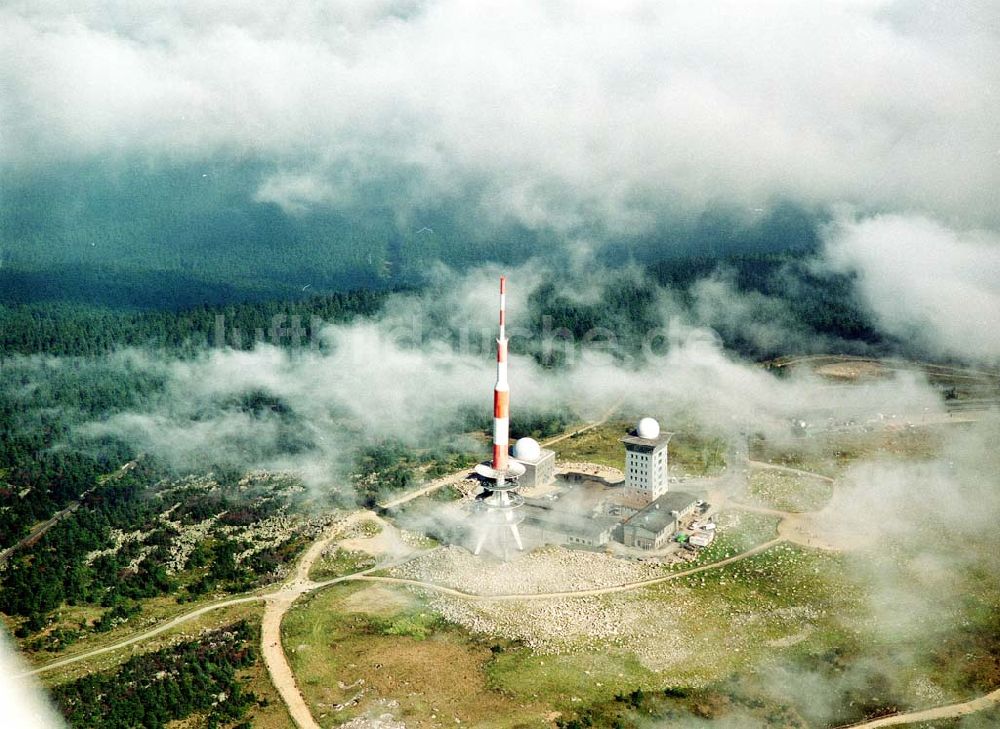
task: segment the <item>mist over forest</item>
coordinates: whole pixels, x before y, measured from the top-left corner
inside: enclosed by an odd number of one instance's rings
[[[117,309],[170,310],[365,289],[389,290],[430,285],[438,264],[460,273],[487,264],[544,266],[559,280],[566,268],[652,266],[655,280],[683,289],[721,269],[741,292],[781,298],[782,309],[829,308],[850,340],[888,335],[942,356],[965,356],[960,345],[998,325],[995,141],[987,131],[995,114],[995,13],[987,3],[970,2],[949,10],[913,2],[866,2],[810,8],[777,1],[755,10],[733,3],[716,9],[627,8],[509,5],[487,25],[456,2],[365,2],[351,9],[212,9],[185,3],[130,19],[115,2],[6,5],[4,82],[0,263],[0,305],[60,302]],[[996,361],[996,346],[981,342],[974,356]]]

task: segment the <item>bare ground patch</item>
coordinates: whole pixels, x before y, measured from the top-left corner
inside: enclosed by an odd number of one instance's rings
[[[386,616],[415,607],[416,602],[412,597],[402,591],[388,588],[381,585],[372,585],[351,594],[343,602],[343,609],[347,612],[358,612]]]

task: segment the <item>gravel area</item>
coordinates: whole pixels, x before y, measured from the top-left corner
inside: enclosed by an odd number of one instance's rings
[[[657,672],[671,671],[693,685],[717,679],[768,647],[792,645],[806,639],[821,616],[808,594],[770,597],[730,589],[725,578],[706,590],[707,575],[625,592],[595,596],[491,602],[471,601],[419,588],[415,589],[444,619],[479,635],[521,642],[535,652],[549,654],[608,651],[632,653],[644,667]],[[663,575],[667,572],[659,566],[624,561],[602,554],[572,551],[557,547],[539,550],[510,563],[495,563],[476,558],[463,549],[451,546],[393,570],[394,575],[429,581],[484,595],[511,593],[534,594],[617,585]]]
[[[475,633],[521,641],[535,651],[553,654],[578,651],[582,649],[597,650],[613,647],[634,652],[645,664],[658,668],[668,667],[688,657],[691,651],[683,645],[680,623],[685,609],[683,602],[657,603],[654,616],[646,610],[635,611],[636,600],[622,598],[590,597],[482,605],[447,597],[431,597],[432,606],[446,619]]]
[[[502,639],[519,641],[537,653],[552,654],[610,651],[630,653],[648,670],[680,674],[693,685],[717,679],[741,662],[768,648],[769,639],[773,646],[793,645],[808,636],[820,614],[812,606],[804,605],[776,609],[771,605],[748,606],[725,599],[713,599],[712,594],[677,584],[605,596],[493,603],[478,603],[424,591],[424,597],[443,618],[476,634]]]
[[[534,551],[511,562],[497,562],[485,561],[460,547],[449,546],[391,570],[390,575],[444,585],[467,592],[484,595],[535,593],[576,590],[613,586],[663,575],[664,569],[652,565],[630,562],[604,554],[569,550],[559,547],[548,547]]]

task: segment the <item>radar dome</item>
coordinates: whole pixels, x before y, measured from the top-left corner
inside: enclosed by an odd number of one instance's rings
[[[636,431],[638,437],[651,440],[658,438],[660,431],[660,427],[657,421],[650,417],[645,417],[639,420]]]
[[[514,457],[521,460],[534,461],[539,460],[541,453],[541,449],[539,443],[535,440],[529,437],[525,437],[517,440],[514,446],[513,453]]]

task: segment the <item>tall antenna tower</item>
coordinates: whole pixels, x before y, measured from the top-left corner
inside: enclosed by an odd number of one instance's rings
[[[499,334],[497,340],[497,376],[494,393],[493,457],[491,462],[478,464],[474,470],[480,478],[487,493],[486,497],[480,500],[480,522],[473,554],[479,555],[487,539],[492,537],[499,542],[503,556],[507,557],[507,535],[512,536],[518,550],[524,550],[518,527],[525,517],[518,509],[524,504],[524,498],[517,492],[518,478],[526,472],[524,466],[516,461],[510,461],[508,452],[509,436],[509,386],[507,376],[507,359],[508,341],[505,333],[506,305],[506,277],[500,276],[500,301]]]

